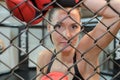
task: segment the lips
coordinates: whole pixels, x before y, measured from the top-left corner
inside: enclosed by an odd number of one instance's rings
[[[60,41],[60,43],[65,43],[68,44],[73,42],[69,41],[71,42],[65,41]]]
[[[63,41],[59,43],[65,46],[71,44],[65,41]]]
[[[67,42],[61,42],[59,43],[67,45],[69,43]]]

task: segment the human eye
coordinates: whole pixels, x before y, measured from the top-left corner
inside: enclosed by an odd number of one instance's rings
[[[60,29],[61,27],[61,25],[60,24],[56,24],[54,27],[54,29]]]
[[[77,29],[79,26],[76,24],[72,24],[72,29]]]

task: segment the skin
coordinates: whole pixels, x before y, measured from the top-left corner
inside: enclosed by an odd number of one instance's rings
[[[107,31],[106,27],[104,27],[104,25],[100,23],[98,23],[94,29],[90,32],[88,34],[90,35],[85,35],[80,41],[77,45],[78,39],[79,39],[77,35],[73,40],[72,38],[71,42],[70,42],[72,46],[77,47],[75,48],[79,51],[76,51],[77,55],[77,61],[81,60],[80,61],[77,65],[79,69],[79,71],[83,77],[84,79],[95,80],[99,80],[99,76],[98,74],[94,74],[94,76],[90,77],[94,72],[94,68],[95,66],[96,68],[99,64],[98,61],[98,57],[101,51],[100,46],[103,50],[113,39],[113,36],[109,33],[106,34],[95,43],[94,44],[94,40],[98,39],[102,35]],[[69,17],[65,19],[66,15],[67,16],[66,12],[60,9],[59,9],[54,12],[54,16],[52,19],[51,23],[54,25],[55,25],[60,22],[60,26],[56,26],[55,29],[57,30],[55,31],[51,34],[54,46],[56,50],[56,52],[60,50],[66,46],[67,45],[68,45],[67,41],[70,39],[80,31],[81,31],[81,29],[80,25],[77,24],[70,18]],[[73,65],[73,58],[75,51],[75,49],[70,46],[68,46],[68,47],[61,51],[56,57],[67,66],[65,66],[59,62],[60,61],[55,60],[51,68],[51,72],[56,71],[66,73],[68,68],[66,67],[72,67],[71,66]],[[112,10],[108,7],[104,7],[99,13],[103,18],[101,20],[105,25],[109,26],[115,21],[119,19],[118,15]],[[42,50],[39,55],[37,65],[38,63],[37,70],[37,74],[39,74],[41,68],[43,67],[50,62],[50,60],[53,54],[50,51],[46,50]],[[85,5],[89,6],[90,9],[95,12],[103,6],[106,2],[103,0],[100,1],[102,2],[98,2],[97,0],[95,0],[93,2],[91,6],[90,2],[91,4],[90,0],[87,0],[83,3],[85,3]],[[70,12],[70,16],[79,23],[81,18],[81,17],[79,14],[77,9],[75,9]],[[115,35],[116,35],[120,27],[120,21],[119,21],[113,25],[112,26],[110,29],[110,32]],[[117,8],[119,7],[118,2],[120,5],[120,1],[118,0],[112,0],[111,5],[119,12],[120,10]],[[50,32],[54,29],[52,25],[48,24],[47,28],[48,30],[48,32]],[[68,76],[69,80],[73,79],[73,77],[70,73]],[[41,71],[45,73],[46,73],[47,67],[46,67]],[[41,73],[37,78],[37,80],[40,80],[41,76],[43,76]],[[71,68],[70,72],[71,71],[74,75],[74,68]],[[57,31],[61,33],[64,36],[62,36],[56,32]],[[69,11],[72,8],[67,8],[65,9]],[[85,60],[86,60],[90,62],[90,64],[88,64]],[[94,7],[97,2],[98,4],[98,6]],[[93,39],[92,40],[89,36],[92,36]],[[99,69],[97,68],[96,71],[99,72]],[[91,63],[94,67],[92,67],[90,65]],[[95,46],[92,48],[90,47]],[[62,22],[60,21],[63,20]],[[87,52],[85,51],[88,50]],[[85,59],[84,61],[83,58]],[[109,36],[109,40],[108,38]],[[97,45],[99,46],[96,46]],[[82,55],[83,54],[85,55]]]
[[[4,42],[1,40],[0,39],[0,44],[2,47],[2,51],[5,47]]]

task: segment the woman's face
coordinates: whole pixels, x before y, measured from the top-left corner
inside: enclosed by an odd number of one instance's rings
[[[69,15],[71,17],[67,17],[68,15],[65,11],[61,9],[57,9],[52,15],[53,15],[51,20],[52,24],[56,25],[54,26],[50,25],[49,27],[49,31],[53,30],[53,29],[57,30],[55,31],[51,34],[53,43],[56,49],[59,50],[63,48],[68,45],[68,41],[70,40],[71,45],[74,46],[76,45],[79,38],[78,34],[75,38],[74,36],[79,32],[80,32],[81,26],[76,23],[80,23],[80,15],[78,9],[75,9],[71,11]],[[72,47],[70,46],[65,49],[64,50],[64,51],[68,51],[72,49]],[[72,8],[67,8],[67,10],[69,10]]]

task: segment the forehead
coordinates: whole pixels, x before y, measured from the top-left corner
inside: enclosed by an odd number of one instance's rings
[[[66,11],[61,9],[59,9],[55,10],[54,15],[53,13],[52,21],[54,22],[58,21],[57,22],[61,21],[65,20],[64,21],[68,20],[69,21],[73,21],[73,23],[75,19],[76,22],[80,22],[80,14],[78,9],[75,9],[71,10],[71,8],[67,8]]]

